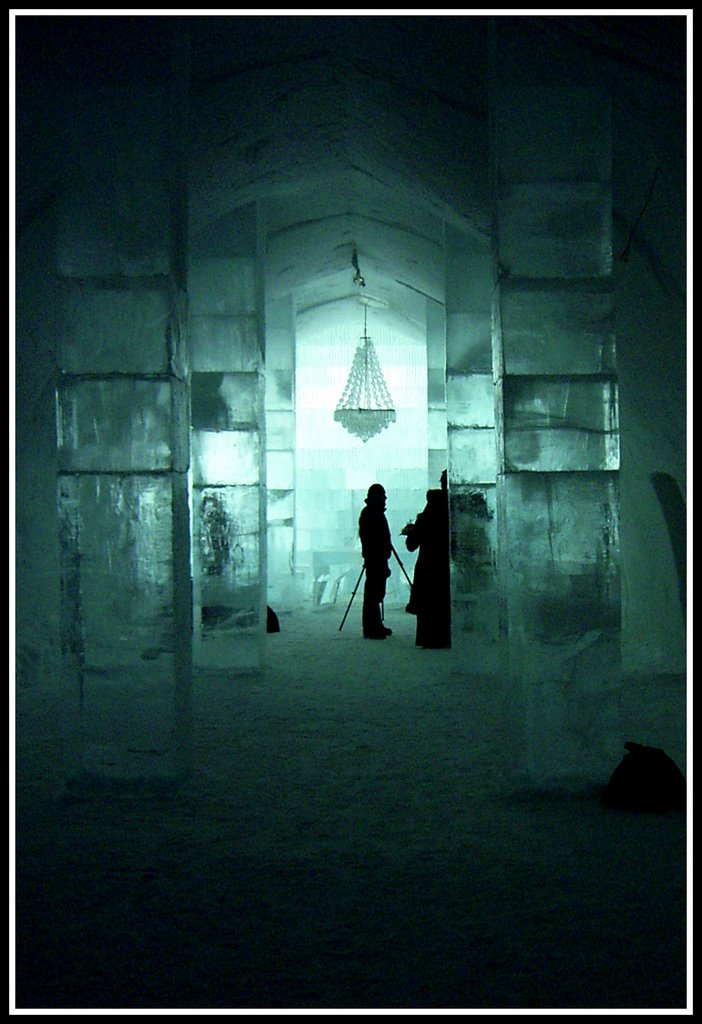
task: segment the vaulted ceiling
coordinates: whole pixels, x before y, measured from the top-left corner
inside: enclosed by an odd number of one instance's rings
[[[294,18],[223,19],[216,41],[210,26],[195,18],[191,40],[191,230],[195,236],[238,205],[257,200],[266,235],[266,288],[269,298],[293,295],[300,330],[311,329],[349,314],[349,306],[362,298],[374,307],[376,318],[398,329],[423,328],[427,297],[443,302],[443,234],[445,222],[469,234],[485,247],[489,238],[489,169],[485,88],[486,19],[451,19],[438,35],[424,18]],[[356,251],[366,288],[355,287],[351,258]]]
[[[267,293],[271,299],[291,295],[300,320],[311,329],[359,298],[350,259],[355,249],[366,285],[364,296],[394,324],[421,321],[425,296],[443,302],[445,225],[463,233],[478,246],[490,245],[490,187],[488,93],[492,18],[476,16],[263,15],[42,17],[20,19],[17,46],[18,95],[29,80],[46,90],[63,83],[90,89],[103,81],[137,84],[163,82],[174,68],[187,84],[190,114],[187,125],[190,233],[193,240],[225,223],[235,210],[255,201],[265,236]],[[541,47],[549,74],[565,81],[597,75],[635,94],[631,109],[645,132],[649,106],[662,91],[678,95],[684,88],[685,18],[520,16],[524,48]],[[518,68],[520,53],[511,58]]]

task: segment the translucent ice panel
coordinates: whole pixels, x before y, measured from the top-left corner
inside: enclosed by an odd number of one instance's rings
[[[254,373],[223,374],[213,373],[193,373],[191,389],[192,423],[195,428],[213,430],[230,430],[256,424],[258,417],[258,375]]]
[[[430,409],[428,415],[428,447],[431,449],[443,449],[445,454],[447,442],[447,428],[446,415],[444,411]]]
[[[289,370],[266,370],[266,408],[277,410],[293,410],[293,372]]]
[[[249,313],[254,313],[256,309],[255,260],[247,257],[213,257],[211,258],[196,258],[191,261],[188,279],[189,307],[192,315],[227,315]]]
[[[497,545],[496,535],[495,490],[493,486],[472,487],[453,485],[450,492],[450,512],[452,575],[455,592],[464,594],[484,591],[494,587]]]
[[[444,305],[428,299],[426,306],[426,329],[427,365],[430,371],[435,368],[444,373],[446,361],[446,317]]]
[[[269,573],[273,569],[276,573],[292,574],[293,548],[293,527],[276,523],[269,528],[267,536],[267,550]]]
[[[278,490],[292,489],[294,485],[295,468],[294,463],[294,452],[271,451],[267,452],[267,487]]]
[[[318,478],[315,490],[297,490],[297,509],[300,525],[304,528],[313,528],[315,524],[319,525],[322,518],[331,520],[337,511],[346,512],[352,508],[353,499],[351,493],[343,487],[324,486],[322,480]]]
[[[60,467],[64,470],[83,471],[126,471],[170,468],[171,460],[171,388],[167,381],[128,379],[62,381],[58,393],[58,442]]]
[[[507,377],[504,382],[505,436],[504,441],[506,466],[512,470],[556,471],[561,470],[616,470],[619,465],[619,444],[616,384],[610,379],[574,378],[570,380],[541,378]]]
[[[59,364],[62,371],[73,373],[108,373],[116,371],[136,374],[165,372],[168,368],[168,335],[170,308],[167,292],[154,289],[117,289],[76,282],[67,293],[62,306],[63,314],[62,323],[58,333],[60,346]]]
[[[451,484],[489,483],[495,481],[497,455],[496,450],[495,431],[491,429],[449,428],[448,437],[449,479]]]
[[[429,408],[444,409],[446,405],[446,373],[443,364],[440,368],[427,370],[427,398]]]
[[[592,374],[613,372],[615,367],[615,345],[613,295],[611,290],[579,283],[574,287],[556,289],[551,285],[514,289],[503,287],[501,294],[501,321],[505,371],[511,374]]]
[[[432,483],[440,480],[442,472],[447,469],[447,454],[446,447],[434,449],[430,447],[428,451],[427,464],[427,480]],[[446,439],[446,431],[444,425],[444,439]]]
[[[266,418],[266,445],[268,450],[292,450],[295,445],[295,419],[293,411],[267,411]]]
[[[259,487],[212,487],[193,490],[194,568],[195,660],[199,666],[232,667],[235,663],[242,634],[256,635],[260,627],[261,579],[260,561],[261,555],[259,497]]]
[[[583,633],[591,629],[611,629],[619,626],[619,559],[618,500],[616,474],[508,474],[503,481],[505,500],[505,526],[508,537],[509,570],[504,579],[513,612],[511,621],[519,634],[546,639]]]
[[[229,484],[252,485],[258,483],[260,470],[260,438],[257,430],[217,431],[192,430],[192,463],[194,484]]]
[[[450,425],[456,427],[494,427],[494,392],[492,374],[452,375],[447,378],[447,406],[446,415]]]
[[[492,325],[491,310],[487,307],[483,312],[459,313],[451,313],[447,314],[446,366],[452,371],[463,373],[476,372],[490,372],[492,368]]]
[[[294,511],[294,492],[291,490],[275,490],[267,489],[267,515],[268,523],[292,522]]]
[[[275,328],[267,325],[266,330],[265,348],[266,366],[270,369],[284,369],[291,370],[294,365],[295,339],[291,328]]]
[[[211,487],[194,490],[194,521],[195,533],[198,544],[200,571],[205,578],[218,583],[223,580],[229,580],[231,585],[244,583],[248,585],[258,577],[258,564],[252,561],[252,551],[258,551],[258,536],[260,529],[259,488],[255,487]]]
[[[76,540],[80,554],[80,612],[83,623],[86,663],[93,666],[139,664],[140,660],[173,650],[173,615],[171,481],[168,476],[85,476],[78,481],[78,502],[80,525]]]
[[[191,354],[191,366],[194,371],[208,372],[217,371],[254,371],[258,368],[260,357],[256,316],[252,314],[232,315],[191,315],[189,319],[189,339]]]
[[[169,274],[170,268],[171,220],[170,198],[164,186],[157,183],[122,181],[94,182],[90,189],[69,189],[63,198],[59,215],[58,268],[60,274],[73,277],[152,276]]]
[[[611,198],[609,185],[589,182],[568,183],[550,182],[542,184],[517,184],[505,187],[499,201],[500,259],[513,275],[535,278],[581,278],[605,276],[612,271]]]
[[[275,609],[280,601],[288,602],[295,599],[294,574],[294,532],[292,524],[288,525],[277,524],[269,526],[267,537],[267,566],[268,599]]]
[[[344,468],[340,466],[332,453],[322,451],[318,453],[307,450],[298,453],[296,472],[296,490],[311,490],[322,489],[326,491],[333,489],[346,489],[346,474]]]

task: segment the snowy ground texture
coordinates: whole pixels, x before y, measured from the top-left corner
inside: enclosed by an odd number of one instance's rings
[[[472,674],[465,646],[430,652],[414,648],[414,619],[398,610],[387,616],[395,635],[383,642],[363,641],[354,608],[341,633],[341,608],[281,614],[281,633],[268,637],[268,668],[259,678],[199,678],[195,687],[195,774],[179,791],[146,797],[109,792],[57,799],[47,767],[55,756],[46,726],[56,709],[48,698],[17,711],[16,1006],[20,1012],[63,1010],[391,1011],[648,1009],[687,1012],[686,919],[686,815],[640,815],[604,809],[594,791],[567,795],[518,791],[510,780],[494,678]],[[627,684],[623,738],[663,747],[685,770],[685,680],[679,677],[659,677]]]

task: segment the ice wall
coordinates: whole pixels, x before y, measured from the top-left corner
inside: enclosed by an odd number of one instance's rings
[[[261,314],[262,306],[255,208],[244,207],[206,237],[197,239],[191,247],[188,275],[192,408],[192,505],[193,527],[192,562],[194,601],[194,662],[199,669],[243,671],[260,668],[265,627],[266,579],[264,508],[265,465],[264,418],[264,393]]]
[[[75,117],[65,144],[66,172],[58,199],[56,269],[60,282],[57,411],[58,489],[61,589],[62,707],[66,769],[69,779],[88,777],[124,781],[173,779],[188,769],[191,642],[188,481],[189,417],[184,261],[186,202],[181,126],[185,109],[187,83],[176,73],[166,85],[145,90],[103,90],[100,105],[87,93],[75,96]],[[140,132],[129,132],[129,119],[141,108],[161,124],[145,149]]]
[[[596,781],[616,757],[622,741],[619,731],[620,665],[619,506],[618,490],[619,436],[611,274],[611,110],[607,90],[594,88],[501,87],[494,95],[496,232],[494,242],[496,277],[493,332],[499,450],[497,485],[501,598],[509,655],[510,702],[517,728],[517,767],[534,783],[576,779]]]
[[[487,670],[490,653],[498,634],[497,612],[495,488],[497,457],[491,326],[492,264],[489,248],[448,227],[446,231],[446,409],[448,437],[452,591],[452,629],[470,634],[475,670]]]
[[[295,324],[292,298],[289,294],[283,298],[267,302],[265,336],[265,396],[266,440],[268,604],[278,611],[296,604],[302,597],[301,582],[295,568],[295,383]]]

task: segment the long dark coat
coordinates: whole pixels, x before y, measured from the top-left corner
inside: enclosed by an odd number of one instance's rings
[[[412,592],[412,607],[417,616],[416,645],[428,648],[450,647],[451,641],[451,621],[448,496],[446,490],[432,490],[427,493],[427,504],[406,535],[406,546],[409,551],[419,550],[415,568]]]

